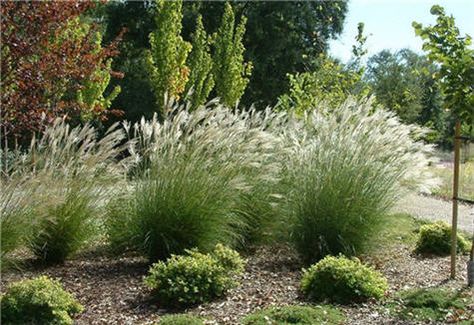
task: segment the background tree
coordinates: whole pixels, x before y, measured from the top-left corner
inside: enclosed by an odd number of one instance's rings
[[[284,1],[280,2],[268,1],[230,1],[238,20],[243,14],[248,18],[243,43],[245,48],[244,59],[254,65],[250,79],[241,101],[245,105],[256,103],[259,108],[275,104],[279,96],[289,90],[288,73],[294,74],[299,72],[314,71],[317,67],[313,59],[327,50],[328,41],[341,33],[347,9],[347,1]],[[107,3],[105,21],[107,25],[106,41],[112,39],[123,26],[128,30],[120,47],[121,54],[113,61],[112,69],[125,72],[123,80],[113,80],[111,83],[121,85],[122,91],[114,101],[114,106],[124,110],[126,119],[137,121],[142,115],[151,117],[155,108],[154,94],[148,77],[144,52],[149,48],[148,35],[154,28],[154,1],[125,1],[116,2],[112,1]],[[225,7],[225,2],[217,1],[185,1],[183,5],[183,19],[182,34],[184,40],[191,41],[195,28],[196,20],[199,15],[203,15],[203,25],[208,34],[214,34],[220,26]]]
[[[239,24],[235,27],[235,16],[232,8],[230,4],[226,3],[220,26],[214,40],[213,73],[215,80],[215,85],[216,93],[223,103],[229,106],[234,106],[242,96],[249,81],[248,77],[250,76],[252,65],[244,62],[243,54],[245,50],[244,46],[242,42],[245,31],[246,18],[242,16]]]
[[[454,140],[453,208],[452,219],[451,248],[451,279],[456,277],[457,227],[459,178],[460,144],[461,129],[463,125],[469,133],[473,134],[474,116],[474,49],[470,48],[472,39],[469,35],[461,36],[458,28],[456,27],[454,17],[446,15],[444,9],[440,6],[436,5],[431,8],[431,14],[437,16],[436,25],[425,27],[413,21],[414,32],[424,40],[423,49],[428,52],[428,58],[439,64],[440,68],[436,76],[443,92],[445,106],[451,113],[455,121]],[[468,273],[472,274],[474,266],[474,239],[470,254],[470,260]],[[469,285],[473,285],[474,279],[469,275]]]
[[[432,61],[438,63],[440,67],[435,76],[439,82],[443,93],[445,107],[458,119],[462,121],[467,127],[471,127],[474,123],[474,50],[470,47],[472,43],[472,39],[469,35],[461,36],[459,30],[455,25],[454,17],[446,15],[444,9],[440,6],[435,5],[431,9],[431,14],[437,16],[436,25],[432,26],[424,27],[419,23],[413,22],[413,26],[417,35],[419,35],[424,41],[423,48],[428,54],[428,58]]]
[[[444,115],[441,107],[440,94],[432,75],[437,71],[437,67],[429,62],[426,57],[419,55],[408,49],[404,49],[397,52],[393,53],[388,50],[384,50],[373,56],[368,60],[366,78],[370,84],[378,103],[389,109],[394,110],[403,122],[410,123],[415,123],[432,127],[440,133],[444,125]]]
[[[112,86],[120,86],[122,90],[113,102],[114,106],[123,110],[124,114],[123,118],[132,121],[138,121],[143,115],[147,118],[151,118],[156,106],[156,101],[149,78],[146,59],[146,51],[150,49],[149,40],[149,35],[152,31],[154,26],[154,1],[108,1],[105,7],[105,14],[103,19],[105,25],[105,31],[104,40],[108,42],[114,39],[117,34],[124,28],[126,31],[123,36],[123,40],[119,45],[120,53],[114,59],[112,63],[112,68],[117,71],[125,73],[122,79],[114,79],[110,82]]]
[[[350,96],[361,99],[369,95],[370,88],[362,78],[364,73],[364,68],[362,64],[363,57],[367,52],[365,48],[366,37],[363,32],[364,27],[363,23],[358,23],[358,33],[355,38],[357,44],[353,46],[353,56],[349,62],[345,65],[334,59],[323,54],[312,64],[317,67],[313,71],[288,75],[290,87],[289,92],[279,97],[278,109],[288,110],[292,110],[297,114],[301,114],[305,111],[316,108],[320,104],[326,105],[333,109],[341,105]]]
[[[244,15],[248,18],[244,39],[245,59],[254,65],[249,84],[242,99],[243,105],[257,104],[258,107],[263,108],[268,105],[274,105],[277,101],[278,97],[289,90],[287,74],[293,74],[317,68],[312,59],[327,51],[328,41],[341,33],[347,9],[347,1],[230,1],[237,17]],[[184,2],[184,8],[183,33],[185,37],[192,32],[196,16],[201,12],[206,30],[212,32],[218,28],[224,9],[224,2],[216,1],[206,1],[202,2]]]
[[[151,48],[147,55],[149,74],[150,72],[151,83],[157,103],[157,110],[163,117],[164,102],[165,94],[178,100],[183,92],[189,77],[189,69],[185,63],[192,46],[181,37],[182,1],[171,1],[157,0],[155,11],[155,27],[149,36]]]
[[[97,34],[98,26],[89,22],[82,18],[86,11],[95,5],[91,0],[79,3],[69,2],[4,2],[1,7],[1,69],[2,73],[1,84],[1,128],[4,147],[7,138],[11,140],[15,138],[26,141],[31,135],[56,118],[62,116],[66,117],[75,124],[85,118],[91,119],[106,117],[111,102],[102,100],[104,87],[113,73],[107,60],[116,54],[116,42],[112,42],[108,47],[102,47]]]
[[[212,70],[213,64],[210,52],[210,40],[203,27],[202,16],[198,16],[196,23],[196,29],[193,35],[192,42],[192,50],[188,58],[188,65],[190,69],[190,73],[185,92],[187,95],[191,90],[192,92],[189,99],[193,109],[200,105],[204,104],[214,86],[214,78],[212,74]]]
[[[112,76],[116,76],[118,80],[123,77],[123,73],[117,73],[112,70],[112,58],[98,57],[99,61],[95,70],[85,79],[81,88],[77,92],[77,101],[82,108],[81,117],[84,120],[92,120],[96,115],[100,114],[111,107],[113,101],[121,91],[121,87],[117,85],[109,88],[109,84]],[[101,52],[102,35],[99,31],[93,35],[95,47],[94,54],[97,54]],[[87,31],[91,25],[84,25]],[[110,90],[106,95],[105,93],[108,87]]]

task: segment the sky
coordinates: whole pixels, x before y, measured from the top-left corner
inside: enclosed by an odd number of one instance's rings
[[[411,25],[414,20],[424,25],[435,24],[435,16],[430,14],[430,8],[435,4],[442,5],[448,15],[453,15],[462,35],[467,34],[474,38],[474,0],[353,0],[349,0],[348,12],[345,20],[343,33],[337,39],[330,42],[330,54],[346,62],[350,59],[352,47],[355,42],[354,38],[357,34],[357,26],[358,22],[364,22],[364,34],[369,35],[366,45],[368,52],[368,57],[384,49],[390,49],[394,51],[404,48],[409,48],[422,54],[422,42],[420,38],[415,36],[414,31]]]

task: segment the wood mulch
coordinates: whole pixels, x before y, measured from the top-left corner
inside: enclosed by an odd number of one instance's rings
[[[2,288],[11,282],[40,275],[46,275],[60,280],[68,291],[73,293],[85,308],[85,312],[76,318],[76,324],[152,324],[158,321],[160,316],[168,312],[152,300],[142,280],[149,268],[145,259],[137,257],[112,257],[105,254],[88,254],[67,262],[63,265],[44,268],[32,265],[23,267],[21,271],[11,271],[3,273],[1,281]],[[305,304],[304,299],[300,295],[298,290],[301,273],[301,265],[293,251],[285,247],[261,247],[247,256],[247,266],[239,287],[233,290],[224,299],[182,311],[206,317],[209,324],[237,324],[242,317],[259,309],[272,305]],[[406,246],[400,245],[379,256],[365,258],[365,262],[372,264],[385,274],[389,281],[390,287],[389,296],[399,289],[434,286],[461,288],[466,284],[466,271],[467,255],[458,258],[458,278],[453,281],[447,281],[449,274],[449,258],[424,258],[412,255],[410,250]],[[347,316],[347,324],[413,324],[412,322],[400,321],[390,316],[388,310],[380,304],[371,302],[342,308]],[[474,306],[470,306],[470,311],[464,318],[474,317]]]

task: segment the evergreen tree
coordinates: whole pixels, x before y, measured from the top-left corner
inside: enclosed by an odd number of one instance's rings
[[[242,41],[245,31],[246,18],[242,17],[240,23],[235,28],[235,16],[232,8],[230,4],[226,3],[220,26],[215,37],[215,44],[214,67],[213,72],[216,82],[215,87],[217,95],[220,97],[222,102],[229,106],[235,105],[241,98],[249,81],[252,67],[251,63],[245,63],[243,55],[245,49]]]
[[[163,117],[166,113],[164,110],[165,103],[164,101],[165,93],[174,98],[179,99],[185,88],[189,75],[189,70],[185,63],[188,55],[191,49],[191,45],[182,38],[180,34],[182,27],[182,1],[171,1],[157,0],[156,4],[155,25],[155,29],[150,33],[149,37],[151,48],[147,55],[148,64],[152,87],[157,101],[157,108]]]
[[[210,53],[210,40],[203,27],[202,16],[198,16],[196,23],[196,29],[192,39],[192,50],[189,56],[188,61],[190,72],[188,83],[186,85],[186,89],[185,93],[187,94],[191,91],[193,92],[188,96],[193,110],[200,105],[204,104],[209,94],[214,86],[214,79],[212,73],[212,59]]]

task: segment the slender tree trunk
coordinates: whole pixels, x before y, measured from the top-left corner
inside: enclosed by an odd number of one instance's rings
[[[451,244],[451,279],[454,279],[456,275],[456,264],[457,242],[457,230],[458,208],[458,198],[459,180],[460,158],[460,134],[461,124],[459,120],[457,120],[455,125],[454,148],[454,169],[453,186],[452,209],[452,221]]]

